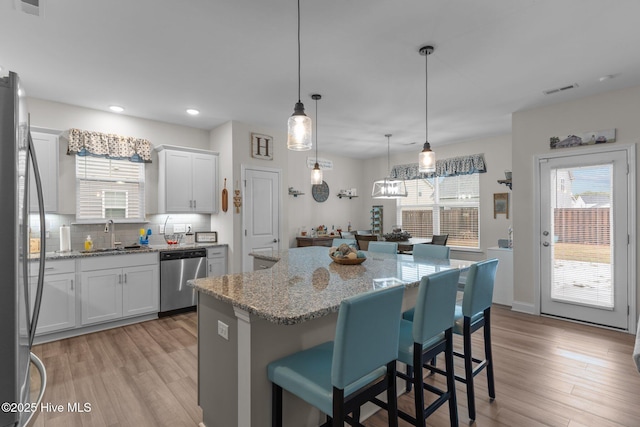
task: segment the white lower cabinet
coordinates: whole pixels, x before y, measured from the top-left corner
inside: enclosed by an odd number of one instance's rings
[[[207,248],[207,277],[221,276],[227,274],[227,246],[221,246],[219,247],[213,247]]]
[[[138,254],[123,256],[102,256],[85,259],[80,261],[81,279],[80,289],[81,299],[81,323],[84,325],[115,320],[122,318],[158,312],[159,306],[159,270],[158,253],[151,254]]]
[[[513,306],[513,291],[514,285],[513,262],[513,250],[506,248],[487,248],[487,259],[497,258],[499,260],[495,279],[493,297],[493,302],[509,306]]]
[[[75,261],[71,260],[46,262],[45,271],[43,293],[36,332],[37,335],[73,328],[76,326],[76,295],[75,272]],[[30,266],[30,287],[31,307],[34,303],[37,289],[38,266],[36,262]]]

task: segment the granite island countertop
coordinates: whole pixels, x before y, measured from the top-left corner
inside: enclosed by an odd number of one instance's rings
[[[472,261],[453,260],[415,259],[410,255],[399,255],[367,252],[367,261],[359,265],[341,265],[332,261],[328,254],[328,247],[310,247],[292,248],[276,253],[251,253],[255,257],[277,261],[272,268],[257,271],[191,280],[186,283],[199,291],[276,324],[292,325],[337,312],[341,301],[348,297],[382,287],[398,285],[413,287],[418,285],[422,276],[453,268],[468,269]]]

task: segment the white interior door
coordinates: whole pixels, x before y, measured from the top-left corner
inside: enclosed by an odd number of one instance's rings
[[[628,162],[626,149],[590,154],[572,154],[565,157],[540,159],[541,223],[540,247],[541,313],[628,330],[629,280],[629,201]]]
[[[279,250],[280,232],[279,226],[280,212],[280,171],[270,169],[246,168],[244,175],[244,205],[243,224],[244,228],[243,245],[243,272],[253,271],[253,258],[248,254],[254,252]]]

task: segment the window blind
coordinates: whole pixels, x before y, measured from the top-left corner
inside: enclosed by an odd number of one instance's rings
[[[145,215],[144,196],[144,164],[131,162],[126,160],[116,160],[99,157],[88,156],[84,157],[76,156],[76,214],[77,220],[115,219],[143,220]]]
[[[397,201],[397,222],[402,228],[413,236],[429,238],[436,234],[449,234],[448,245],[453,246],[479,248],[479,174],[471,174],[434,178],[409,180],[405,182],[407,188],[408,196]]]

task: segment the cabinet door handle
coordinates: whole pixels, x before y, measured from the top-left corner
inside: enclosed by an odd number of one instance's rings
[[[209,268],[209,272],[212,272],[212,266],[210,263]]]
[[[71,285],[70,289],[73,290],[74,290],[74,279],[71,279]]]
[[[126,285],[127,281],[127,275],[125,272],[124,277],[124,282]]]
[[[191,200],[189,200],[189,207],[192,208],[193,206],[193,201]]]
[[[121,284],[122,284],[122,276],[120,273],[118,276],[118,283]]]
[[[196,200],[194,200],[193,203],[193,208],[195,209],[197,207],[196,204]]]

